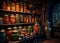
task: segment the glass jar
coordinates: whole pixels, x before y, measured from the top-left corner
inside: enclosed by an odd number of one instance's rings
[[[21,35],[21,30],[23,29],[22,26],[19,26],[18,29],[19,35]]]
[[[6,10],[6,2],[4,1],[3,0],[2,9]]]
[[[10,40],[11,39],[12,29],[10,26],[8,29],[7,27],[6,33],[7,39]]]
[[[25,18],[24,16],[24,21],[25,23],[29,23],[29,19],[27,15]]]
[[[15,6],[15,10],[18,12],[20,8],[18,7],[20,7],[18,1]]]
[[[13,14],[11,14],[10,19],[10,23],[13,24],[15,23],[15,15]]]
[[[7,10],[10,11],[10,6],[11,8],[10,4],[9,0],[8,2],[7,0]]]
[[[26,3],[23,3],[23,10],[26,14],[27,12],[27,8]]]
[[[16,14],[16,23],[20,23],[20,19],[19,14]]]
[[[15,11],[15,3],[13,2],[11,2],[11,10],[14,11]]]
[[[21,0],[20,3],[20,12],[23,12],[23,4]]]
[[[5,13],[3,20],[4,24],[9,24],[9,16],[6,14]]]
[[[22,15],[18,16],[20,17],[20,22],[23,23],[24,21],[23,22],[24,16]]]
[[[18,31],[16,26],[12,28],[14,29],[13,30],[11,36],[11,40],[13,41],[17,41],[19,36]]]

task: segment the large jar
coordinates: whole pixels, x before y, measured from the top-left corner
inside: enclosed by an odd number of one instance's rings
[[[5,13],[3,20],[4,24],[9,24],[9,16],[6,14]]]
[[[5,43],[6,38],[5,31],[4,29],[0,29],[0,43]]]
[[[10,26],[8,29],[7,27],[6,33],[7,39],[10,40],[11,39],[12,29]]]
[[[15,23],[15,15],[13,14],[11,14],[10,19],[10,23],[13,24]]]
[[[11,36],[11,40],[13,41],[17,41],[19,36],[18,31],[16,26],[12,28],[14,29],[13,30]]]

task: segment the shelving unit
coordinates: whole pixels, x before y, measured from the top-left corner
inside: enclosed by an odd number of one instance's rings
[[[0,26],[14,26],[25,25],[33,25],[35,23],[16,23],[14,24],[0,24]]]
[[[39,12],[38,14],[28,13],[23,12],[11,11],[12,10],[8,11],[6,10],[0,9],[0,12],[7,13],[13,14],[17,14],[28,15],[39,16],[40,16]]]
[[[31,28],[32,29],[30,33],[26,33],[27,35],[23,36],[24,37],[27,36],[28,34],[30,34],[31,38],[33,37],[34,40],[36,41],[36,39],[39,39],[40,38],[39,35],[37,37],[34,37],[31,34],[33,34],[33,32],[32,31],[35,31],[33,30],[34,27],[33,27],[35,23],[40,23],[40,16],[41,16],[41,12],[40,12],[40,9],[37,9],[39,6],[38,7],[36,6],[37,4],[36,3],[32,3],[32,1],[30,2],[29,1],[23,1],[21,0],[23,3],[33,4],[34,6],[33,8],[31,8],[31,12],[29,13],[29,12],[25,12],[23,11],[23,12],[20,12],[21,11],[5,10],[6,9],[0,8],[0,13],[1,14],[0,17],[2,17],[4,21],[4,17],[6,13],[8,16],[7,19],[9,19],[9,23],[5,23],[4,22],[2,24],[0,24],[1,29],[3,28],[3,29],[5,29],[5,31],[8,31],[10,28],[12,28],[12,35],[14,35],[16,32],[15,33],[13,33],[14,32],[14,27],[15,27],[15,32],[17,30],[19,31],[18,29],[19,29],[19,26],[21,26],[22,28],[20,32],[20,35],[19,32],[17,32],[19,35],[18,36],[21,35],[22,30],[23,32],[28,32],[28,28]],[[11,21],[10,22],[11,18],[10,18],[12,14],[15,16],[15,18],[14,18],[16,20],[17,18],[16,18],[16,14],[18,14],[19,15],[19,23],[16,23],[16,21],[15,21],[15,23],[11,23]],[[20,15],[24,15],[22,16],[23,17],[23,22],[20,21],[22,19],[20,18],[21,17]],[[24,22],[24,19],[25,19],[25,21],[27,21],[25,18],[28,18],[28,23],[27,22]],[[29,17],[31,16],[31,21],[29,21],[30,20]],[[29,42],[27,40],[23,40],[23,41],[27,41],[27,43]],[[34,10],[36,11],[34,13],[32,12]],[[19,0],[16,1],[19,3]],[[8,1],[8,0],[5,0],[5,1]],[[9,0],[9,1],[12,1],[12,0]],[[37,13],[37,12],[40,12],[40,13]],[[23,29],[26,29],[26,30],[23,30]],[[7,2],[5,3],[6,4],[6,3],[8,4]],[[36,26],[38,28],[38,26]],[[37,37],[39,37],[39,38],[37,38]],[[30,40],[29,38],[28,40]],[[13,37],[13,36],[10,36]],[[4,1],[4,0],[2,2]],[[1,5],[2,6],[2,4]],[[16,8],[15,9],[16,10]],[[27,17],[27,16],[29,16]],[[24,18],[24,17],[26,17]],[[34,21],[32,22],[32,21]],[[29,27],[29,26],[31,26]],[[6,36],[8,36],[6,35]],[[14,0],[13,0],[14,1]],[[35,1],[34,1],[35,2]],[[10,3],[11,3],[11,2]],[[14,3],[14,2],[13,2]],[[16,4],[16,3],[15,3]],[[19,4],[20,5],[20,4]],[[11,6],[10,6],[11,7]],[[15,6],[16,7],[16,6]],[[20,7],[20,6],[19,6]],[[25,6],[24,6],[25,7]],[[27,7],[27,6],[26,6]],[[36,9],[35,8],[36,8]],[[24,9],[23,9],[24,10]],[[28,10],[28,9],[27,9]],[[37,10],[36,9],[37,9]],[[37,10],[38,10],[38,11]],[[36,12],[37,11],[37,12]],[[6,18],[5,18],[6,19]],[[33,18],[33,19],[32,19]],[[40,26],[40,25],[39,25]],[[16,28],[17,27],[17,28]],[[8,29],[9,28],[9,29]],[[23,34],[23,33],[22,33]],[[21,38],[22,39],[22,38]],[[27,39],[27,38],[26,38]],[[34,38],[35,38],[35,39]],[[14,40],[15,40],[15,39]],[[19,40],[20,41],[20,40]],[[31,41],[32,42],[32,41]],[[34,42],[33,43],[34,43]]]

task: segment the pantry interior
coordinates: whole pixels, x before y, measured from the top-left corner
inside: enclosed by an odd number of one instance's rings
[[[1,35],[0,39],[1,37],[0,42],[1,43],[36,43],[40,42],[42,38],[46,38],[46,36],[49,40],[51,34],[49,33],[51,33],[50,22],[48,22],[47,18],[48,20],[47,16],[49,16],[47,14],[48,10],[47,12],[50,3],[48,2],[50,1],[44,0],[1,0],[0,3],[0,34],[1,32],[0,36]],[[45,31],[48,27],[50,30],[49,31]]]

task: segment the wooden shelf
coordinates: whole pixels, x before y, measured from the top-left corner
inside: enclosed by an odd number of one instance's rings
[[[17,23],[15,24],[0,24],[0,26],[13,26],[24,25],[33,25],[35,23]]]
[[[40,16],[40,14],[35,14],[31,13],[19,12],[10,10],[10,11],[5,10],[1,9],[0,8],[0,12],[8,13],[13,14],[18,14],[29,15]]]

